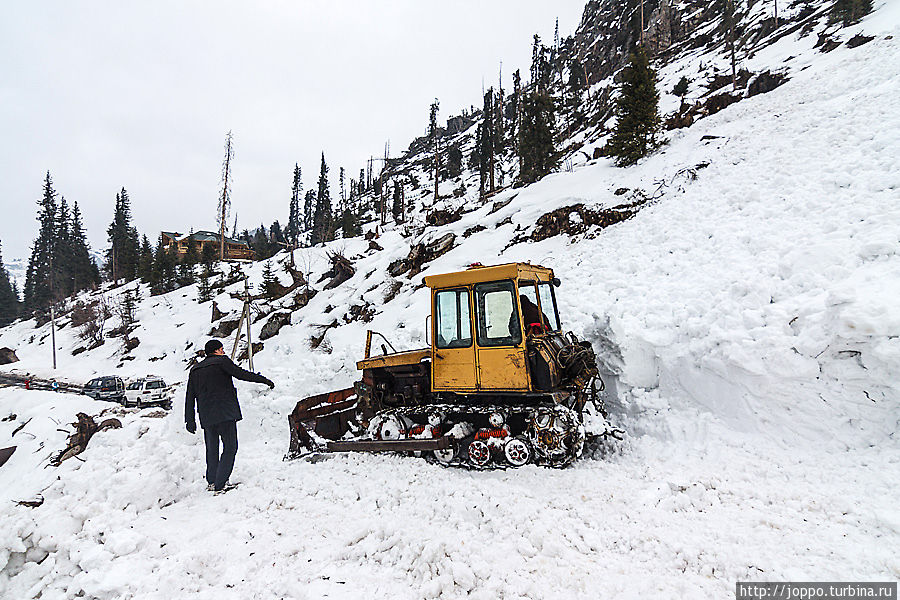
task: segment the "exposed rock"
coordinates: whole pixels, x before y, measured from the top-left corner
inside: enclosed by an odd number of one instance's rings
[[[462,208],[454,210],[444,210],[444,209],[432,211],[427,214],[425,220],[428,225],[435,226],[442,226],[461,220]]]
[[[734,103],[739,101],[742,97],[726,92],[708,97],[704,107],[707,115],[711,115],[720,111]]]
[[[360,320],[366,323],[371,322],[374,317],[375,311],[371,304],[367,303],[361,305],[352,305],[348,313],[344,317],[345,322],[348,323]]]
[[[262,327],[259,334],[259,340],[266,340],[271,338],[278,334],[281,328],[291,323],[291,312],[287,311],[277,311],[271,315],[267,322]]]
[[[15,351],[13,349],[6,347],[0,349],[0,365],[10,364],[19,361]]]
[[[820,33],[818,37],[817,41],[814,47],[819,49],[821,52],[826,53],[830,52],[841,45],[840,41],[836,40],[826,33]]]
[[[368,250],[380,251],[383,250],[383,247],[373,240],[369,240]]]
[[[308,288],[293,295],[293,302],[291,307],[293,310],[297,310],[306,306],[312,298],[316,295],[317,291],[312,288]]]
[[[770,92],[788,80],[787,76],[779,73],[772,73],[768,71],[764,71],[755,77],[750,84],[748,88],[748,96],[753,96],[763,93]]]
[[[625,220],[637,213],[644,201],[638,201],[633,203],[620,205],[607,209],[592,210],[587,208],[582,204],[578,204],[561,208],[542,215],[537,221],[536,226],[529,238],[534,241],[539,241],[561,234],[576,235],[585,232],[591,226],[605,227]]]
[[[249,359],[248,348],[245,346],[240,353],[237,358],[238,362],[244,361]],[[253,350],[254,356],[260,352],[264,349],[264,344],[261,342],[253,342]]]
[[[221,320],[216,327],[212,328],[209,333],[209,336],[217,338],[227,338],[237,329],[241,321],[239,317],[237,318]]]
[[[462,234],[463,238],[467,238],[474,234],[484,230],[487,228],[484,226],[479,224],[469,228]]]
[[[847,41],[846,44],[848,48],[855,48],[865,44],[873,40],[875,36],[867,36],[861,33],[857,33],[854,37]]]
[[[454,233],[448,233],[435,240],[425,243],[418,243],[412,246],[408,255],[405,259],[399,259],[392,262],[388,267],[388,271],[391,276],[395,277],[408,272],[410,277],[417,275],[424,264],[437,258],[453,248],[456,237]]]
[[[211,323],[216,321],[224,317],[226,315],[219,308],[216,302],[212,301]]]
[[[125,352],[130,352],[136,348],[140,345],[140,340],[136,337],[125,337],[124,344]]]
[[[331,269],[324,274],[320,281],[330,278],[329,283],[325,285],[324,290],[332,289],[338,286],[353,277],[356,271],[349,259],[340,254],[335,252],[328,255],[331,262]]]
[[[497,212],[506,206],[511,203],[515,196],[512,196],[506,200],[494,202],[491,209],[488,214],[493,214]]]

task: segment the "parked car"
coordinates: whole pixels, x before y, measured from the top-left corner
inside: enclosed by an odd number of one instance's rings
[[[124,405],[141,407],[152,405],[171,405],[168,387],[163,379],[157,376],[150,375],[134,380],[127,385],[125,391],[125,398]]]
[[[105,400],[119,402],[124,402],[125,396],[125,386],[121,377],[115,376],[103,376],[91,380],[85,385],[82,391],[83,394],[98,400]]]

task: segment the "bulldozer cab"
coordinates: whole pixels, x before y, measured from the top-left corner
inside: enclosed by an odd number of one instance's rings
[[[432,303],[431,336],[431,389],[436,392],[530,392],[536,389],[528,359],[527,339],[531,336],[560,331],[560,323],[554,288],[559,283],[551,269],[524,263],[513,263],[488,267],[476,265],[465,271],[425,277],[425,283],[431,289]]]

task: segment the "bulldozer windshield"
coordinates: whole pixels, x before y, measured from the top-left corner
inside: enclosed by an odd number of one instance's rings
[[[478,345],[483,347],[519,345],[522,340],[522,335],[517,306],[515,299],[515,287],[513,281],[499,281],[475,285],[475,292],[477,312],[477,337]]]

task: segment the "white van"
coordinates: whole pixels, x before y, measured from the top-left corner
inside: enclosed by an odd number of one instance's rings
[[[150,375],[134,380],[126,386],[124,405],[140,407],[152,405],[163,405],[170,404],[169,393],[168,387],[163,379],[157,376]]]

